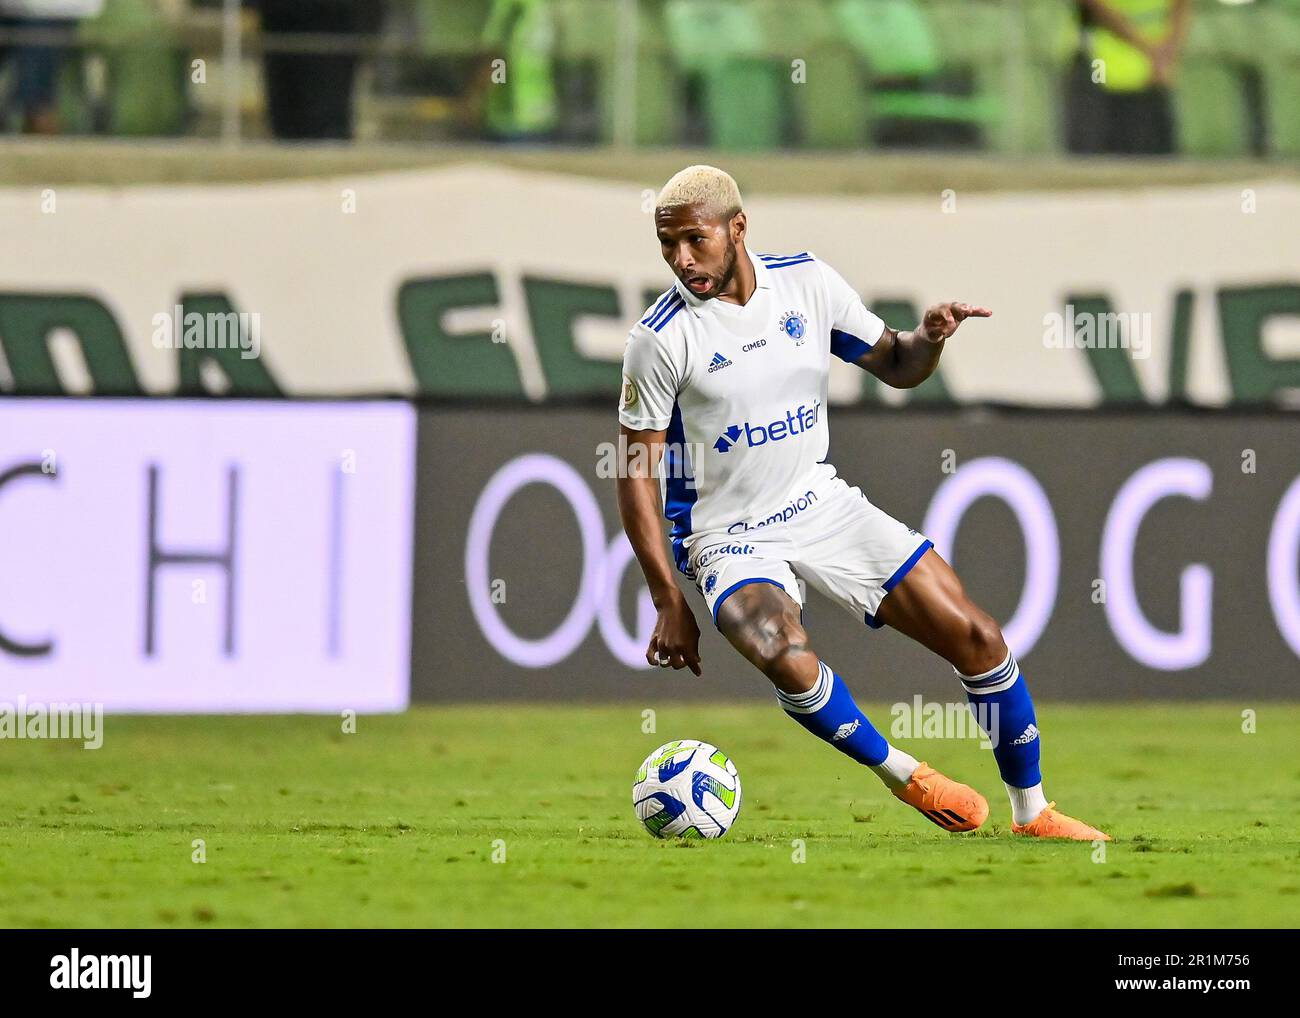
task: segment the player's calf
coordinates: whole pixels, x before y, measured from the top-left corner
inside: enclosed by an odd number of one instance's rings
[[[1008,651],[996,666],[977,674],[968,674],[956,669],[974,716],[987,735],[1012,807],[1013,821],[1018,824],[1027,823],[1047,807],[1047,801],[1043,792],[1040,762],[1040,737],[1034,705],[1026,682],[1013,655]]]
[[[1008,652],[1008,648],[1000,628],[992,617],[971,604],[958,629],[959,635],[946,657],[959,674],[980,674],[989,671],[1004,662]]]

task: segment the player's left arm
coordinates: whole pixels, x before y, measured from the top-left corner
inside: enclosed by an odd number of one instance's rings
[[[891,387],[910,388],[920,384],[933,374],[939,362],[945,342],[967,318],[983,318],[992,316],[991,309],[960,302],[945,302],[929,307],[915,330],[897,331],[886,326],[871,348],[853,361]]]

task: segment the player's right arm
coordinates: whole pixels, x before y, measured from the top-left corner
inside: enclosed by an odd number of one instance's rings
[[[622,523],[647,583],[658,617],[646,653],[649,664],[678,669],[689,666],[696,675],[701,674],[698,646],[699,630],[690,607],[676,582],[662,531],[659,483],[655,469],[663,452],[666,430],[634,430],[622,423],[620,427],[622,455],[617,481],[617,500]]]
[[[883,321],[864,306],[859,296],[837,272],[823,262],[818,262],[830,301],[831,325],[831,352],[842,359],[857,365],[893,388],[912,388],[922,383],[936,370],[945,342],[968,317],[988,317],[993,313],[985,308],[957,302],[937,304],[928,308],[920,325],[914,330],[901,332],[887,327]]]
[[[678,669],[689,666],[696,675],[700,674],[698,646],[699,630],[692,612],[676,581],[663,532],[661,497],[657,470],[685,373],[685,351],[678,341],[641,323],[631,331],[624,356],[622,393],[619,406],[620,450],[616,488],[621,521],[645,578],[658,618],[645,655],[651,664]]]

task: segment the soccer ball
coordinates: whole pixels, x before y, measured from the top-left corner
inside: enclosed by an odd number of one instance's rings
[[[741,784],[736,767],[728,757],[714,746],[695,740],[678,740],[661,746],[648,756],[636,774],[633,787],[633,805],[639,819],[648,831],[655,837],[720,838],[732,827],[741,807]]]

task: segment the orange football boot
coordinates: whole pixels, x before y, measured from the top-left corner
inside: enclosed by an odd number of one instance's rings
[[[1013,833],[1033,837],[1065,839],[1083,841],[1111,841],[1110,836],[1074,818],[1070,817],[1055,810],[1056,802],[1051,802],[1035,819],[1024,825],[1011,824]]]
[[[920,762],[905,787],[892,790],[895,796],[922,813],[928,819],[949,832],[968,832],[976,829],[988,818],[989,808],[987,801],[973,788],[955,781],[936,771],[924,762]]]

